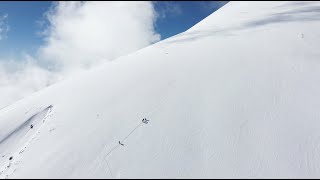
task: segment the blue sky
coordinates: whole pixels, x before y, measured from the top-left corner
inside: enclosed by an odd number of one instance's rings
[[[188,29],[212,13],[218,9],[227,2],[207,1],[160,1],[155,3],[155,7],[156,11],[161,15],[156,24],[156,29],[161,35],[163,39],[175,35],[184,31]],[[161,17],[162,14],[165,14],[164,17]]]
[[[40,26],[37,22],[42,19],[44,11],[45,13],[51,4],[51,2],[47,1],[32,2],[17,1],[12,2],[0,2],[0,15],[7,14],[7,25],[9,26],[9,30],[5,38],[0,41],[0,58],[8,58],[16,56],[18,52],[34,53],[37,48],[42,42],[42,38],[37,34],[40,30]]]
[[[0,2],[0,17],[6,15],[7,15],[6,24],[9,28],[6,34],[6,37],[0,40],[0,59],[6,59],[11,58],[20,59],[16,57],[24,53],[33,55],[41,44],[43,43],[43,37],[38,34],[41,32],[42,28],[38,21],[44,20],[44,14],[49,8],[52,2],[48,1],[41,1],[27,2],[19,1],[11,2],[7,1],[5,2]],[[225,4],[224,2],[206,1],[160,1],[158,2],[154,2],[155,9],[159,17],[155,25],[155,29],[161,36],[161,40],[177,34],[186,30]]]

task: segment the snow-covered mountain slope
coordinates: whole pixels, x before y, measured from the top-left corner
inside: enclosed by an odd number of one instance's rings
[[[313,178],[320,176],[320,39],[320,2],[230,2],[220,9],[184,33],[163,41],[51,86],[0,111],[0,177],[5,178],[162,178]],[[143,117],[151,121],[146,124],[142,122]]]

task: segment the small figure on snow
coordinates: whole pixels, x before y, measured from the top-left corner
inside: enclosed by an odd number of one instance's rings
[[[32,130],[33,126],[32,123],[30,127]]]
[[[142,121],[143,123],[148,124],[148,123],[149,119],[148,121],[145,117]]]
[[[123,144],[122,144],[119,140],[119,144],[123,146],[125,145]]]

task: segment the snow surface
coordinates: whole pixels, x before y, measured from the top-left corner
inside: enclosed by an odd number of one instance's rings
[[[316,2],[230,2],[187,31],[126,56],[121,57],[100,67],[90,70],[49,87],[0,110],[0,178],[7,178],[320,178],[320,170],[320,3]],[[140,122],[144,118],[150,120],[148,124]],[[29,129],[29,124],[34,124],[34,129]],[[119,140],[124,146],[118,145]]]

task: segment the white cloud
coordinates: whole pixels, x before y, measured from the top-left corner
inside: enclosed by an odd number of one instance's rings
[[[9,30],[9,26],[7,22],[8,14],[7,14],[0,16],[0,40],[1,40],[7,37],[7,33]]]
[[[149,45],[154,42],[160,40],[160,35],[155,32],[154,28],[154,24],[156,20],[156,16],[151,2],[59,2],[54,4],[50,11],[46,15],[49,22],[49,26],[45,31],[45,37],[46,43],[39,51],[41,58],[48,60],[59,68],[66,69],[79,67],[84,68],[90,67],[102,61],[109,61],[115,58],[129,53]]]
[[[154,31],[154,24],[157,17],[152,2],[55,2],[44,17],[48,20],[44,23],[38,20],[39,25],[46,26],[42,34],[45,41],[44,45],[40,47],[35,58],[26,55],[24,59],[17,61],[0,61],[0,108],[49,85],[81,69],[95,66],[103,62],[107,62],[149,45],[154,42],[160,40],[160,35]]]
[[[24,57],[24,61],[8,60],[1,60],[0,63],[0,109],[5,106],[14,102],[22,98],[51,84],[59,79],[59,74],[54,73],[49,71],[44,68],[40,67],[32,57],[27,55]]]

